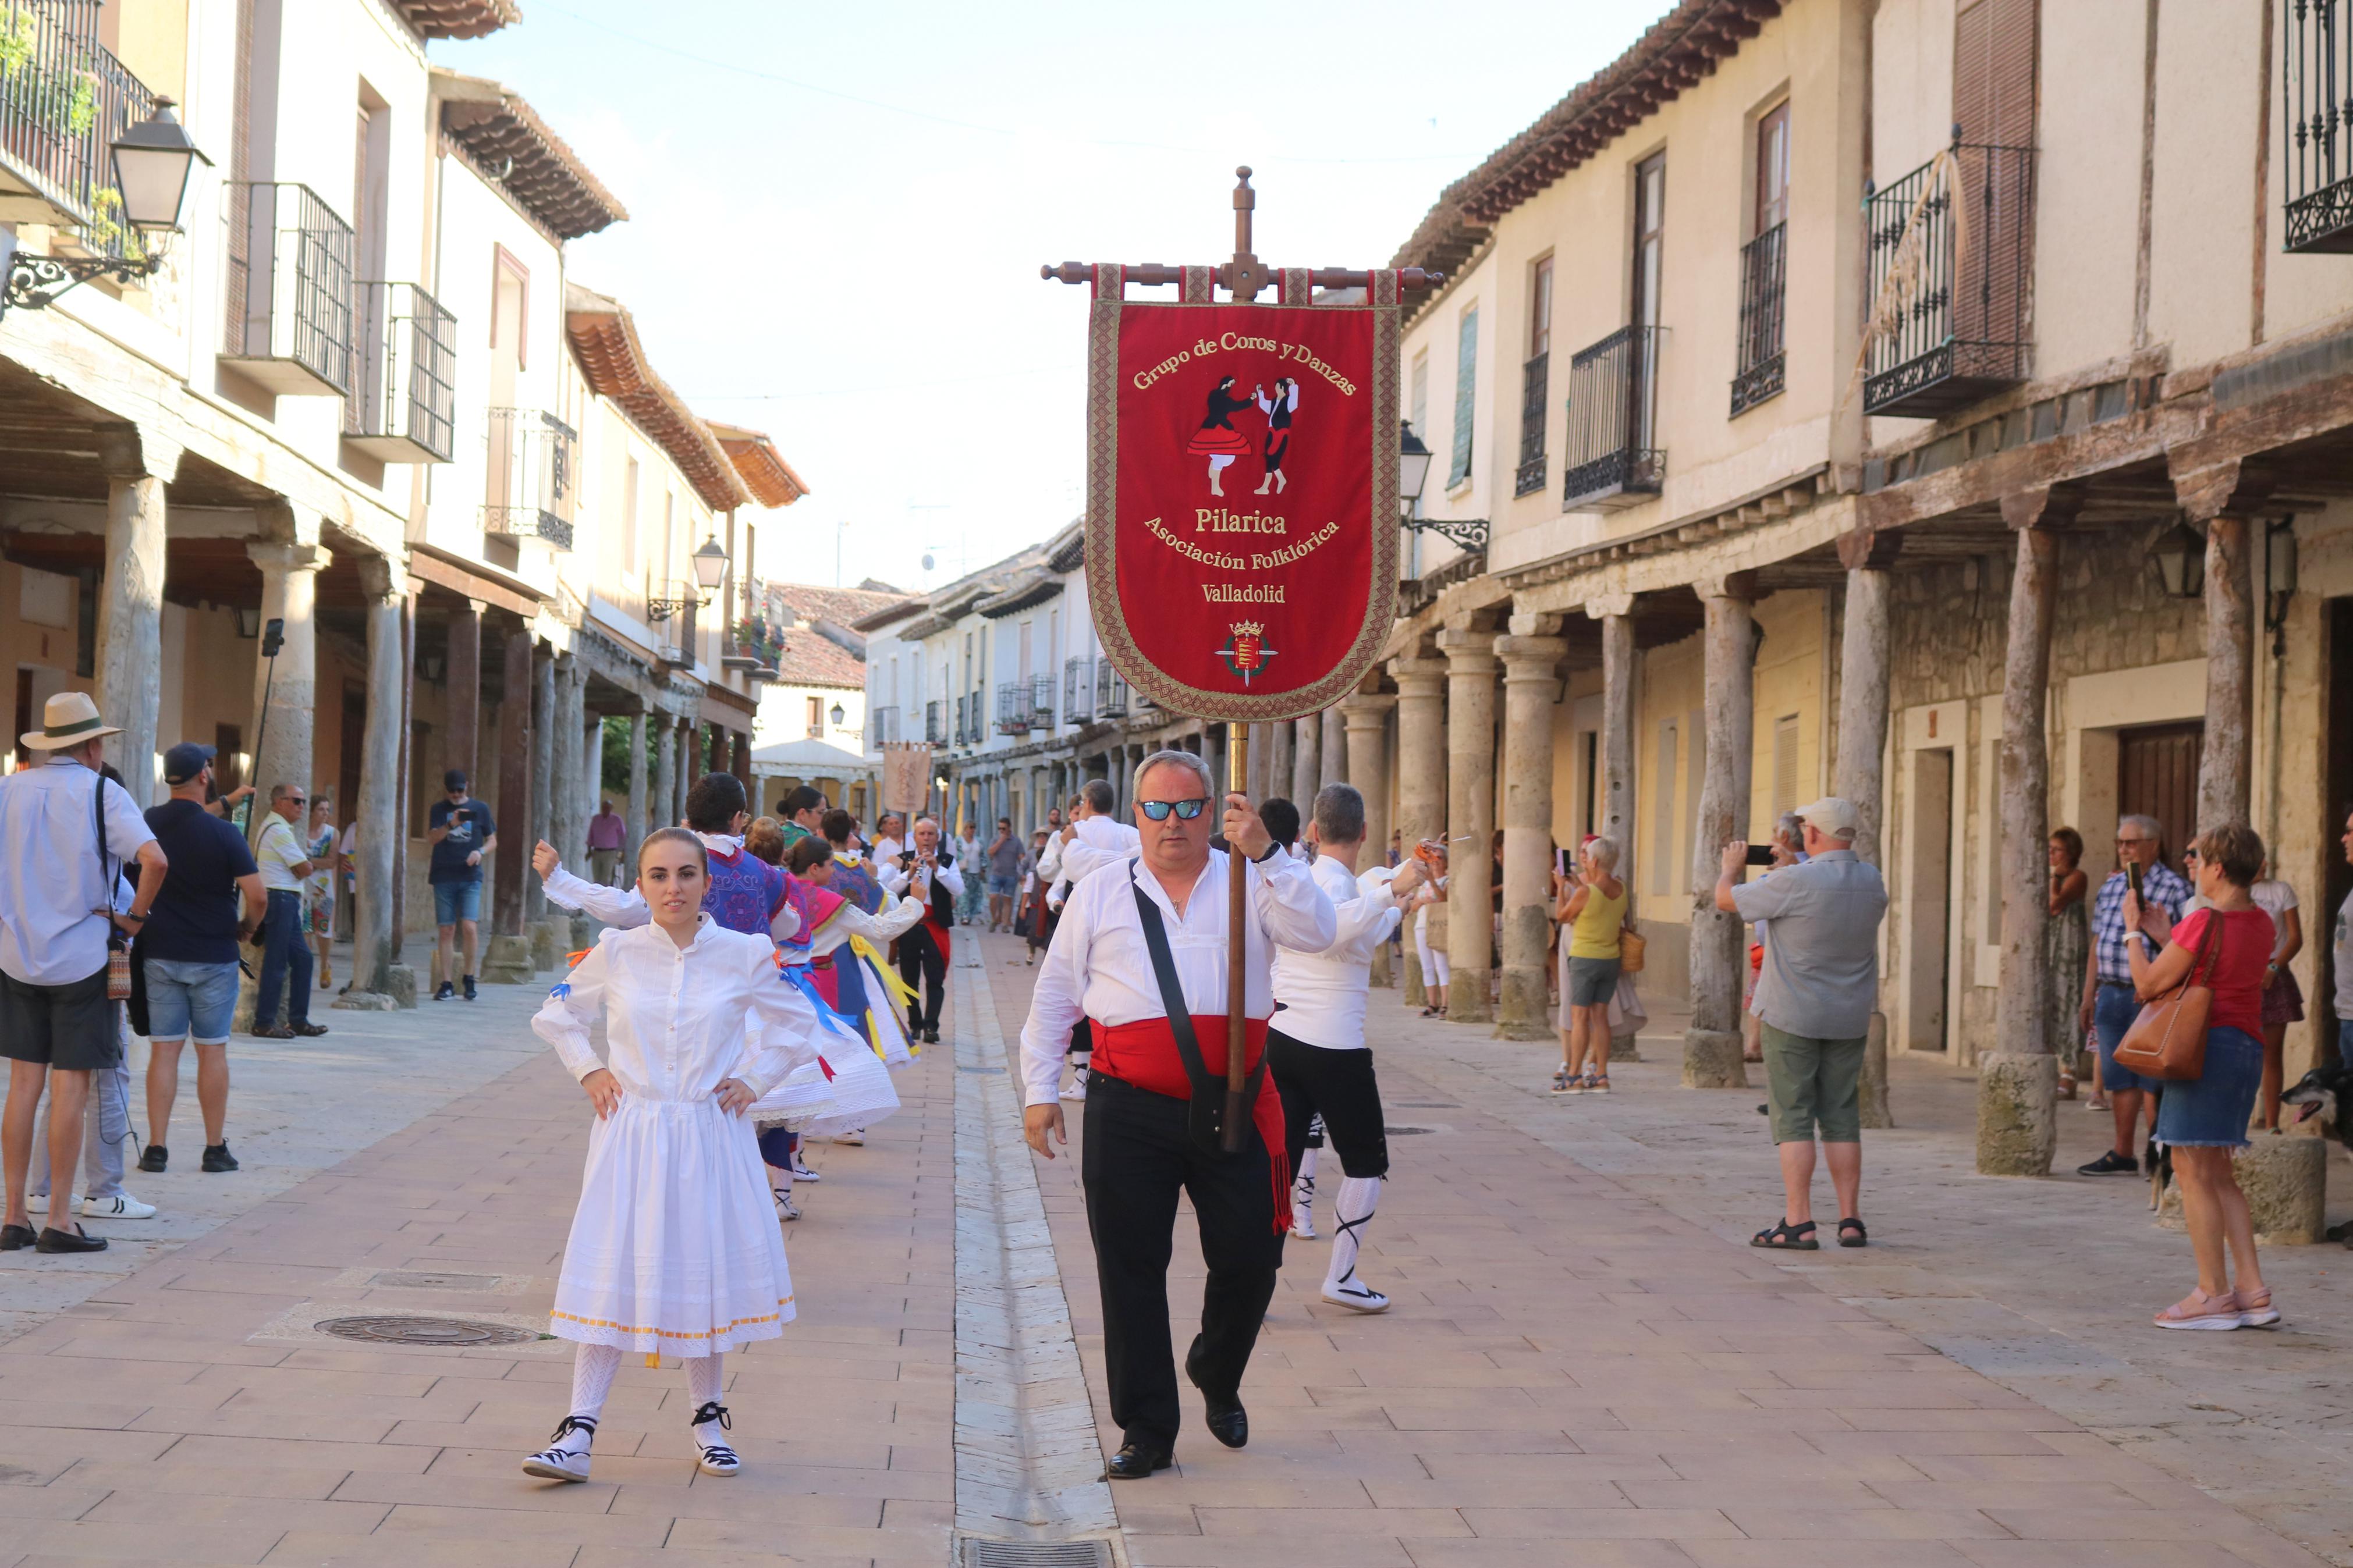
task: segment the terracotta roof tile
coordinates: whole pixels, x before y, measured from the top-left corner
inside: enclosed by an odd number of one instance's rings
[[[753,497],[718,439],[651,368],[628,310],[617,302],[575,285],[567,288],[567,331],[591,390],[617,403],[669,455],[704,502],[719,511],[751,503]]]
[[[522,11],[516,0],[391,0],[395,7],[420,37],[428,39],[469,39],[482,37],[522,21]]]
[[[787,506],[810,492],[806,483],[784,458],[765,433],[709,420],[704,421],[734,464],[742,479],[761,506],[774,509]]]
[[[774,684],[785,686],[811,686],[856,689],[865,686],[865,662],[812,629],[795,629],[786,636],[784,651],[777,663],[778,674]]]
[[[437,68],[434,82],[443,130],[493,182],[501,185],[548,231],[562,240],[576,239],[628,218],[623,205],[524,100],[497,83]]]

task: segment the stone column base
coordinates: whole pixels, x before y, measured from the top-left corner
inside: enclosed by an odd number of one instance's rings
[[[566,953],[575,950],[568,945],[570,931],[570,918],[558,916],[535,921],[528,929],[533,969],[542,972],[563,969]]]
[[[1860,1116],[1862,1127],[1867,1130],[1887,1130],[1894,1127],[1887,1099],[1886,1020],[1883,1015],[1876,1010],[1871,1015],[1860,1087]]]
[[[385,993],[354,991],[343,993],[331,1005],[339,1010],[385,1012],[397,1010],[398,1005],[395,997]]]
[[[2057,1059],[2051,1054],[1995,1052],[1979,1058],[1976,1168],[1981,1175],[2048,1176],[2055,1147]]]
[[[1610,1047],[1610,1058],[1613,1062],[1638,1062],[1642,1060],[1637,1034],[1629,1033],[1621,1035],[1612,1035]]]
[[[1547,1017],[1547,988],[1544,971],[1506,968],[1502,971],[1500,1001],[1493,1032],[1496,1038],[1517,1041],[1552,1040],[1556,1033]]]
[[[587,914],[576,912],[569,916],[569,944],[566,952],[581,951],[592,945],[596,940],[596,924]]]
[[[531,984],[534,977],[530,937],[501,935],[491,937],[482,957],[480,979],[484,984]]]
[[[1386,942],[1376,947],[1370,962],[1368,983],[1372,987],[1389,988],[1396,984],[1390,960],[1391,949]]]
[[[1404,950],[1402,960],[1404,984],[1404,1004],[1409,1007],[1418,1007],[1429,1005],[1418,952],[1409,940]]]
[[[2325,1239],[2326,1146],[2324,1139],[2256,1131],[2250,1145],[2234,1152],[2233,1172],[2247,1202],[2257,1242],[2260,1246],[2314,1245]],[[2168,1229],[2185,1229],[2179,1174],[2165,1194],[2157,1223]]]
[[[382,981],[384,994],[391,995],[399,1009],[414,1009],[418,1004],[417,972],[407,964],[385,965]]]
[[[1739,1032],[1707,1030],[1694,1027],[1685,1032],[1682,1079],[1683,1087],[1701,1089],[1747,1088],[1748,1082],[1742,1059],[1742,1041]]]

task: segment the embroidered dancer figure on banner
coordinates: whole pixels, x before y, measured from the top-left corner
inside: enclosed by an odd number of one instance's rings
[[[1226,375],[1209,394],[1202,424],[1186,448],[1189,454],[1208,457],[1208,475],[1211,495],[1223,496],[1220,473],[1238,458],[1252,450],[1249,440],[1232,426],[1232,415],[1251,406],[1251,399],[1232,395],[1235,377]]]
[[[1278,495],[1287,488],[1287,479],[1283,471],[1298,405],[1299,389],[1295,379],[1287,377],[1277,380],[1273,396],[1270,399],[1261,386],[1254,389],[1257,406],[1268,419],[1268,428],[1263,438],[1264,478],[1254,494],[1266,495],[1271,485]]]
[[[549,1447],[522,1461],[525,1475],[566,1482],[588,1479],[593,1436],[624,1352],[679,1355],[684,1362],[698,1468],[713,1477],[735,1475],[741,1461],[724,1438],[730,1415],[721,1401],[723,1352],[778,1335],[796,1314],[786,1254],[765,1188],[757,1143],[744,1114],[760,1095],[816,1055],[806,1003],[776,969],[769,938],[723,930],[702,908],[711,856],[696,835],[670,826],[648,835],[637,868],[652,923],[606,931],[533,1016],[533,1029],[554,1047],[596,1108],[583,1184],[559,1275],[548,1331],[576,1345],[571,1404]],[[605,1023],[610,1066],[591,1047],[590,1029]]]

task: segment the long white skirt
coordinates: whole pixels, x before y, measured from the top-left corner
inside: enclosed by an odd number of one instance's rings
[[[876,964],[861,956],[859,961],[863,971],[869,1010],[868,1021],[874,1033],[875,1047],[887,1068],[894,1071],[912,1063],[915,1054],[906,1035],[902,1015]]]
[[[796,1312],[786,1258],[751,1121],[726,1113],[715,1101],[654,1100],[625,1094],[613,1116],[593,1125],[580,1198],[565,1252],[549,1332],[569,1341],[695,1359],[779,1335]]]
[[[870,1047],[844,1045],[848,1047],[838,1055],[828,1051],[826,1059],[835,1069],[829,1102],[789,1124],[807,1135],[825,1137],[868,1128],[890,1116],[901,1105],[887,1068]]]

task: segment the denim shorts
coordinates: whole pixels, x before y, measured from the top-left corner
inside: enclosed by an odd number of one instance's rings
[[[2140,1012],[2140,1005],[2132,987],[2102,982],[2095,991],[2094,1023],[2100,1062],[2100,1082],[2104,1090],[2165,1090],[2168,1086],[2162,1080],[2147,1078],[2117,1066],[2114,1054]]]
[[[480,921],[482,882],[479,879],[463,882],[445,882],[432,884],[438,926],[453,926],[461,921]]]
[[[1621,961],[1616,958],[1589,958],[1571,956],[1567,963],[1568,990],[1565,999],[1569,1005],[1577,1007],[1606,1006],[1614,999],[1621,972]]]
[[[2244,1148],[2250,1142],[2247,1131],[2262,1079],[2264,1051],[2259,1037],[2235,1027],[2217,1026],[2209,1028],[2203,1071],[2198,1079],[2165,1083],[2154,1132],[2157,1142],[2173,1147]]]
[[[239,988],[239,968],[235,960],[225,963],[164,960],[151,957],[144,961],[151,1038],[168,1040],[189,1039],[201,1046],[227,1043]]]
[[[991,874],[987,879],[987,889],[991,896],[1013,896],[1018,892],[1018,881],[1016,877]]]

